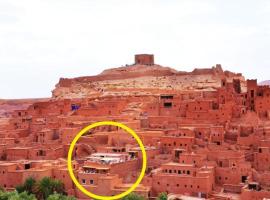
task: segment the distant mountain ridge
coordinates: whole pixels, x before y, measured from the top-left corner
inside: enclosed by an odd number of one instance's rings
[[[270,87],[270,80],[267,80],[260,82],[259,85],[269,85]]]

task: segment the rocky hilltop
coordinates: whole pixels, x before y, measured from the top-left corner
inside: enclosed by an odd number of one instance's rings
[[[61,78],[52,93],[54,98],[77,98],[88,97],[111,96],[143,95],[151,95],[160,94],[160,92],[169,92],[173,90],[190,91],[198,90],[207,91],[212,91],[221,86],[221,80],[225,79],[229,82],[232,82],[234,78],[241,80],[242,89],[245,90],[245,80],[242,74],[234,73],[225,70],[224,72],[220,64],[210,68],[205,68],[195,69],[191,72],[178,71],[169,67],[164,67],[156,64],[148,57],[154,55],[135,55],[135,64],[122,67],[109,69],[96,76],[88,76],[69,79],[67,78]]]
[[[266,80],[261,82],[260,81],[259,85],[270,85],[270,80]]]

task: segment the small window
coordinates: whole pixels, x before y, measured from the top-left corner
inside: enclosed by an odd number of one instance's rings
[[[222,81],[222,85],[223,87],[227,84],[226,83],[223,79]]]
[[[90,180],[90,183],[91,185],[95,183],[94,182],[93,180]]]
[[[25,164],[25,170],[30,169],[31,165],[30,167],[30,164]]]
[[[82,183],[85,184],[86,182],[86,180],[84,179],[82,179]]]
[[[254,95],[254,90],[251,90],[251,96],[253,99]]]
[[[170,102],[165,102],[164,105],[165,108],[171,108],[172,107],[172,103]]]
[[[171,95],[163,95],[162,94],[161,99],[173,99],[173,96]]]

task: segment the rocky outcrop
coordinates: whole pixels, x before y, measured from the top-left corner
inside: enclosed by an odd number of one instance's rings
[[[221,86],[221,80],[224,79],[231,83],[235,79],[240,79],[244,88],[244,78],[242,75],[226,71],[224,72],[220,64],[211,68],[195,69],[191,72],[184,72],[175,70],[171,68],[158,65],[154,65],[148,66],[135,64],[137,65],[128,65],[124,67],[114,68],[103,71],[102,73],[96,76],[92,76],[80,77],[71,79],[61,78],[52,93],[54,98],[79,98],[88,97],[111,96],[145,95],[150,95],[157,94],[161,92],[177,90],[180,91],[198,90],[207,91],[212,91]]]

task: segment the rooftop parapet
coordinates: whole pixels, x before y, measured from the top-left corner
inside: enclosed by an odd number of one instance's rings
[[[110,165],[113,164],[122,163],[127,161],[131,159],[129,154],[125,153],[117,154],[119,153],[94,153],[87,157],[87,161]]]

